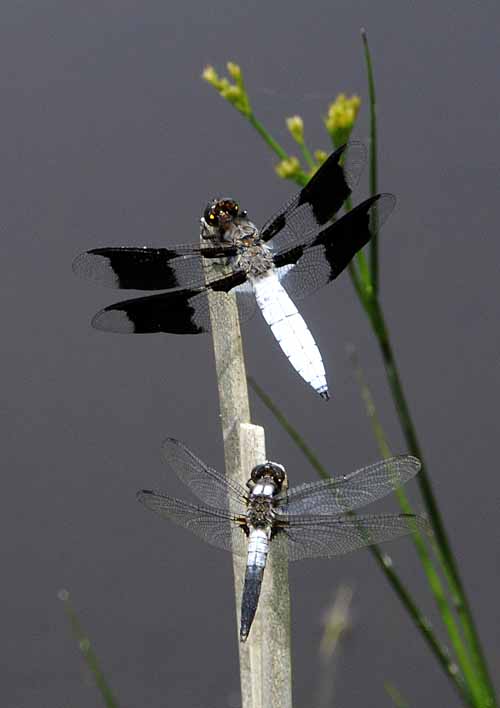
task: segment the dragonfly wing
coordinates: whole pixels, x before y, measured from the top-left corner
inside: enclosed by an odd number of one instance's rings
[[[177,475],[192,491],[204,503],[224,509],[228,509],[230,500],[239,505],[239,509],[243,514],[246,508],[247,494],[243,486],[221,474],[214,469],[208,466],[178,440],[171,438],[167,438],[162,445],[162,453],[163,457]]]
[[[228,257],[234,255],[234,248],[221,246],[201,248],[197,245],[180,245],[169,248],[121,247],[97,248],[79,255],[73,262],[73,270],[77,275],[86,279],[91,279],[105,286],[118,289],[161,290],[183,287],[202,287],[205,283],[203,258],[223,258],[227,262]]]
[[[309,558],[332,557],[345,554],[360,548],[397,538],[408,534],[417,529],[428,534],[429,528],[428,520],[421,516],[409,514],[387,514],[360,516],[345,514],[336,516],[320,516],[284,517],[281,530],[287,539],[288,560],[292,561]],[[277,515],[277,524],[281,525],[281,515]]]
[[[395,197],[390,194],[381,194],[370,198],[360,204],[315,236],[308,244],[296,246],[275,255],[273,260],[278,270],[278,276],[291,297],[298,300],[314,292],[339,276],[351,261],[354,256],[372,237],[380,228],[394,207]]]
[[[353,141],[341,147],[329,156],[301,191],[296,194],[276,215],[265,224],[260,233],[261,237],[264,241],[272,240],[273,250],[278,251],[309,239],[323,226],[329,222],[344,203],[357,183],[366,160],[366,147],[361,143]]]
[[[128,334],[155,333],[196,334],[211,331],[211,323],[209,303],[209,293],[213,293],[212,297],[224,299],[232,288],[240,286],[246,279],[246,274],[241,271],[236,272],[217,281],[209,283],[207,287],[179,290],[119,302],[105,308],[95,315],[92,321],[92,326],[99,330]],[[247,291],[241,292],[237,291],[236,296],[241,321],[249,319],[255,311],[255,298]]]
[[[168,496],[156,491],[143,490],[137,493],[137,498],[144,506],[176,524],[189,530],[202,540],[218,548],[229,551],[237,555],[243,556],[247,555],[247,547],[245,531],[245,517],[231,514],[223,510],[195,505]]]
[[[348,475],[306,484],[295,487],[281,494],[276,500],[278,506],[288,515],[301,514],[338,514],[362,507],[389,494],[415,476],[421,468],[421,462],[416,458],[409,455],[403,455],[380,461],[360,469]]]

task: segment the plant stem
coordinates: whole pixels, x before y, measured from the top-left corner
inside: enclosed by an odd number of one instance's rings
[[[480,672],[488,691],[485,706],[495,706],[494,690],[472,615],[456,563],[444,526],[424,460],[423,455],[405,396],[382,309],[377,297],[371,297],[368,303],[368,314],[380,347],[391,392],[409,451],[421,460],[422,468],[417,479],[434,531],[452,593],[455,598],[456,608],[466,636],[476,669]]]
[[[481,705],[482,695],[480,683],[477,677],[466,646],[461,635],[452,610],[453,606],[446,593],[426,543],[421,533],[416,529],[412,537],[430,589],[436,601],[442,619],[455,652],[459,665],[474,698]],[[381,453],[386,459],[392,455],[386,435],[378,416],[375,404],[370,390],[364,379],[363,372],[353,351],[351,358],[367,413]],[[395,491],[403,513],[410,514],[414,511],[402,486]],[[447,565],[441,562],[441,567],[446,571]]]
[[[89,639],[85,632],[71,603],[69,593],[65,590],[61,590],[58,594],[60,599],[64,602],[64,606],[66,614],[70,623],[72,634],[77,641],[85,662],[88,668],[92,674],[103,701],[107,708],[118,708],[118,703],[100,667],[98,658],[92,647]]]
[[[312,451],[298,432],[289,422],[272,400],[257,383],[251,376],[247,376],[250,385],[267,408],[270,410],[281,425],[286,431],[319,475],[325,479],[330,477],[316,456]]]
[[[464,703],[472,708],[479,708],[473,700],[456,664],[451,660],[448,650],[438,639],[434,633],[430,622],[417,606],[412,597],[394,569],[391,557],[382,552],[378,546],[370,546],[369,549],[405,608],[414,622],[443,669],[462,699]]]
[[[273,137],[256,118],[252,112],[248,117],[250,124],[254,127],[264,140],[269,146],[278,156],[282,160],[288,159],[289,155]]]
[[[396,708],[409,708],[409,704],[405,701],[398,690],[393,684],[389,682],[385,682],[385,689],[388,694],[391,698]]]
[[[364,47],[369,89],[370,117],[370,173],[369,177],[370,185],[370,195],[373,196],[378,193],[378,181],[377,176],[378,172],[377,159],[377,122],[375,86],[371,56],[367,38],[366,31],[362,29],[361,34]],[[370,258],[371,284],[374,294],[378,295],[379,283],[378,239],[378,229],[375,223],[374,233],[370,243]]]
[[[356,253],[354,260],[356,264],[357,268],[353,267],[352,262],[349,265],[349,271],[360,300],[365,293],[368,297],[372,292],[372,287],[370,271],[363,248]],[[344,205],[346,212],[350,211],[352,208],[352,199],[350,195],[346,200]],[[357,276],[358,284],[354,283],[354,277]]]
[[[495,694],[475,625],[458,570],[426,469],[414,426],[404,394],[378,295],[379,283],[378,242],[378,226],[375,216],[374,231],[370,244],[371,289],[361,293],[356,290],[368,315],[381,349],[392,395],[409,449],[422,461],[422,469],[418,477],[419,486],[436,534],[440,557],[455,603],[475,669],[483,680],[486,690],[484,698],[485,706],[495,706]],[[366,31],[362,29],[361,33],[364,49],[369,91],[370,115],[370,192],[373,197],[378,191],[377,177],[378,171],[377,118],[375,86],[371,56]],[[472,691],[477,681],[473,681]]]
[[[317,166],[315,161],[310,151],[304,142],[303,142],[299,144],[303,156],[305,161],[309,168],[313,169]]]

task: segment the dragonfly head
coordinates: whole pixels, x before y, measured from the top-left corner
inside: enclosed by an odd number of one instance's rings
[[[257,483],[267,478],[274,484],[277,493],[280,491],[286,478],[286,473],[285,469],[281,464],[270,461],[267,461],[252,468],[251,476],[247,486],[252,487]]]
[[[237,217],[246,217],[246,212],[241,210],[237,202],[231,198],[213,198],[207,205],[204,211],[203,218],[204,222],[209,228],[206,238],[210,238],[210,236],[227,230],[232,224]]]

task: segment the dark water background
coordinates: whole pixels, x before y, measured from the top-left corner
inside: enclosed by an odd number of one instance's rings
[[[68,587],[122,706],[230,707],[239,705],[236,642],[230,558],[144,511],[133,498],[137,488],[158,485],[175,494],[185,493],[160,462],[159,447],[165,435],[178,437],[219,468],[223,458],[210,338],[122,337],[91,331],[90,315],[120,295],[75,279],[70,262],[81,250],[102,245],[164,245],[197,240],[198,218],[207,198],[219,193],[236,195],[259,224],[293,191],[273,174],[274,158],[249,126],[199,78],[205,64],[241,63],[257,114],[286,146],[285,115],[302,114],[312,147],[329,147],[320,117],[338,90],[367,95],[359,28],[367,27],[374,56],[379,102],[381,189],[396,192],[399,205],[384,229],[381,243],[383,300],[409,400],[495,680],[500,659],[498,571],[500,329],[498,325],[500,260],[498,88],[500,10],[495,2],[287,2],[261,3],[107,0],[80,3],[24,0],[3,5],[0,14],[0,66],[2,361],[1,625],[2,706],[75,708],[100,704],[86,675],[55,593]],[[337,674],[337,706],[388,706],[383,681],[394,681],[413,706],[455,706],[458,700],[369,555],[365,550],[344,559],[297,564],[291,568],[295,705],[313,706],[319,679],[318,649],[324,612],[340,582],[351,581],[355,587],[353,632],[343,646]],[[404,451],[377,348],[346,275],[304,303],[303,312],[323,352],[333,398],[325,405],[295,375],[259,316],[244,329],[247,368],[290,415],[335,475],[379,457],[345,352],[346,342],[356,345],[395,451]],[[269,456],[286,464],[293,484],[316,476],[258,401],[252,400],[253,420],[266,426]],[[396,563],[431,617],[436,616],[410,542],[403,540],[390,547]],[[355,136],[366,140],[368,125],[366,104]],[[366,197],[366,181],[355,196]]]

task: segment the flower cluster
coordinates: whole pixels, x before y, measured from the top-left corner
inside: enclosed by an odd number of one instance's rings
[[[300,162],[298,158],[294,156],[290,156],[280,162],[275,166],[275,170],[278,176],[284,179],[289,179],[293,180],[300,175],[301,171],[301,167]]]
[[[207,66],[202,73],[202,78],[214,87],[220,94],[225,99],[230,103],[241,113],[248,118],[252,112],[249,100],[244,84],[241,69],[238,65],[232,62],[227,62],[227,69],[230,76],[234,81],[234,84],[227,77],[219,77],[213,66]]]
[[[354,95],[349,98],[344,93],[340,93],[330,105],[328,110],[328,114],[324,121],[333,143],[337,147],[347,142],[351,133],[358,114],[361,103],[359,96]]]

